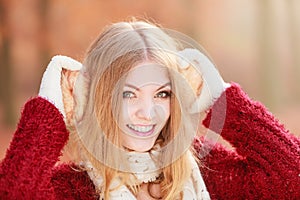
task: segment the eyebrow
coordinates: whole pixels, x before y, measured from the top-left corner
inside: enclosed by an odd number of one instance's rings
[[[172,83],[168,82],[159,87],[156,91],[158,91],[167,86],[172,85],[170,84]],[[138,91],[141,90],[139,88],[133,85],[129,84],[125,84],[125,86],[132,88]]]

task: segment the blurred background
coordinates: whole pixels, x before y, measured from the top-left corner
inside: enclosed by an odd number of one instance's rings
[[[0,159],[2,159],[17,124],[23,104],[30,98],[37,95],[41,78],[44,71],[52,56],[59,54],[70,56],[80,61],[82,60],[86,49],[93,40],[100,32],[105,25],[122,20],[128,20],[133,16],[153,20],[165,27],[179,31],[193,38],[205,48],[216,64],[225,81],[238,82],[242,87],[253,99],[261,101],[293,134],[300,135],[300,1],[294,0],[212,0],[208,1],[194,0],[164,0],[156,1],[112,0],[108,1],[102,0],[0,0]]]

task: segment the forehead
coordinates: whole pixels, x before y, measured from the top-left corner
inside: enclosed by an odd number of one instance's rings
[[[169,77],[168,71],[166,67],[153,63],[148,63],[144,62],[146,63],[142,63],[135,66],[129,71],[125,80],[126,83],[129,83],[134,85],[140,87],[150,84],[161,85],[170,82]]]

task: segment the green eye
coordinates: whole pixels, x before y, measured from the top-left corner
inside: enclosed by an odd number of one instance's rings
[[[170,97],[170,92],[166,91],[162,91],[158,93],[154,96],[157,98],[166,98]]]
[[[131,98],[135,97],[135,94],[133,92],[129,91],[124,91],[123,94],[123,98]]]

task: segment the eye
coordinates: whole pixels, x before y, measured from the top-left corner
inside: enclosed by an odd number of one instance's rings
[[[162,91],[158,92],[155,96],[155,98],[169,98],[170,96],[170,91]]]
[[[129,91],[124,91],[123,94],[123,98],[129,98],[130,99],[135,97],[135,94],[133,92]]]

